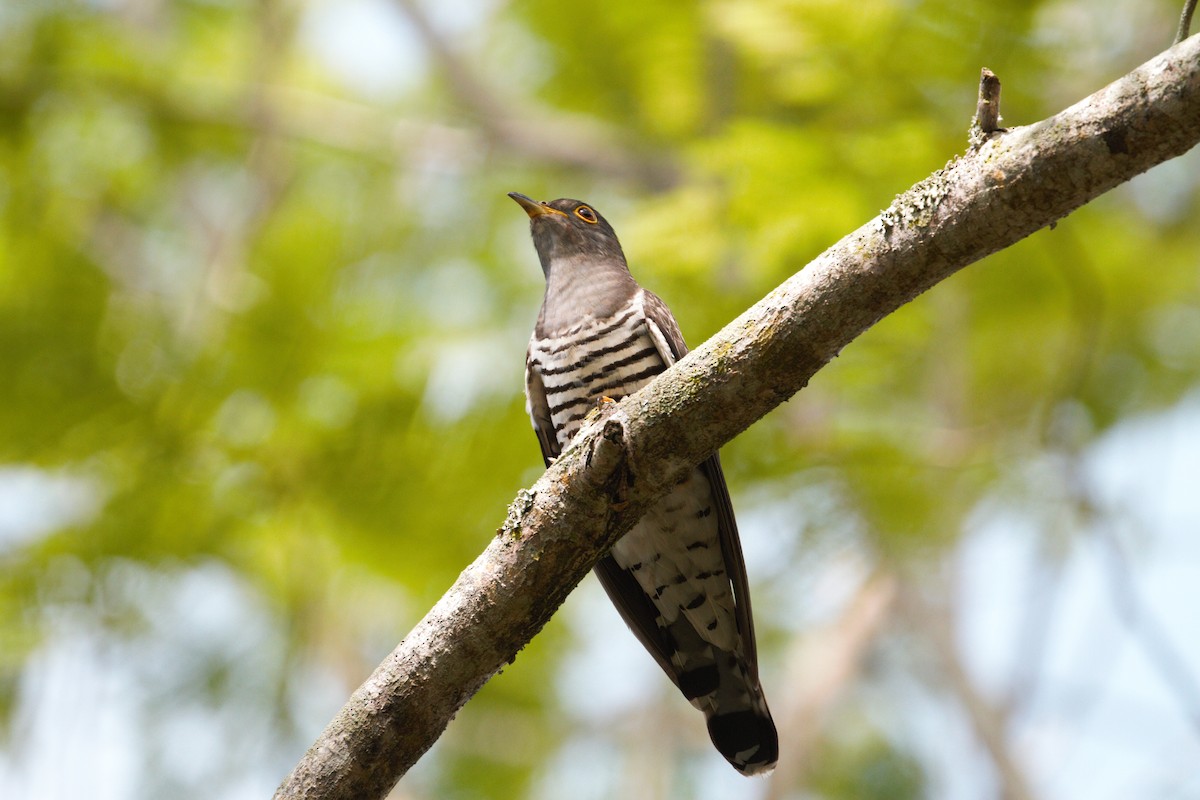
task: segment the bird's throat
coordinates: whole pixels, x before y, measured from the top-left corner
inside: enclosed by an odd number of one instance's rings
[[[542,330],[548,334],[560,332],[587,318],[607,318],[626,306],[639,288],[624,263],[578,255],[573,257],[555,259],[548,271],[541,323]]]

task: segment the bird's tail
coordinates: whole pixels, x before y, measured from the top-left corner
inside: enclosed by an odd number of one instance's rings
[[[673,678],[686,698],[705,714],[710,737],[715,747],[736,770],[748,775],[760,774],[772,770],[778,758],[778,736],[754,664],[750,663],[739,639],[730,650],[702,640],[682,617],[668,628],[677,647],[672,659],[675,667]]]
[[[717,687],[709,696],[694,701],[705,713],[710,737],[715,747],[736,770],[748,775],[759,774],[770,771],[775,765],[778,758],[778,736],[759,681],[739,654],[716,651]]]

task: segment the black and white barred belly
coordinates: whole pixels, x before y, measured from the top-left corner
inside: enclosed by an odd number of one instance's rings
[[[559,447],[564,447],[578,430],[583,419],[603,396],[616,400],[635,392],[667,367],[651,339],[641,305],[639,297],[614,317],[603,319],[587,318],[568,329],[531,342],[529,367],[540,375]]]

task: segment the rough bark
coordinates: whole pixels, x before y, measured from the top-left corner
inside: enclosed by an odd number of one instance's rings
[[[534,636],[604,551],[688,469],[798,391],[847,344],[881,318],[960,269],[1053,223],[1102,193],[1157,164],[1184,153],[1200,140],[1200,37],[1192,37],[1071,108],[1041,122],[999,134],[898,197],[882,215],[843,239],[643,390],[622,402],[608,418],[591,422],[529,492],[520,493],[491,544],[350,699],[276,792],[276,798],[381,798],[438,737],[463,704]]]

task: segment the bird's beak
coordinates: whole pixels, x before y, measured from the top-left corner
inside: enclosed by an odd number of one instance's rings
[[[547,215],[560,215],[567,216],[565,212],[555,209],[544,203],[540,203],[525,195],[515,192],[509,192],[508,196],[518,203],[526,212],[531,219]]]

